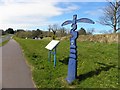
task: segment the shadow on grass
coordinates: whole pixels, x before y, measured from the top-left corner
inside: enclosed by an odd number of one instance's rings
[[[82,81],[88,78],[93,77],[94,75],[99,75],[102,71],[109,71],[111,68],[115,68],[116,67],[116,65],[107,65],[108,64],[100,63],[100,62],[96,62],[97,64],[103,65],[103,66],[93,71],[87,72],[87,73],[79,75],[77,78],[79,81]],[[104,67],[103,67],[104,66]]]
[[[59,60],[59,62],[64,63],[62,64],[68,65],[69,57],[65,57],[63,60]]]

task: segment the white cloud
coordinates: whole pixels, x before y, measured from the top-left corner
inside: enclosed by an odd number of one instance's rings
[[[77,6],[73,4],[69,4],[71,2],[90,2],[94,0],[0,0],[0,28],[5,30],[6,29],[10,27],[15,28],[13,29],[22,28],[26,28],[26,29],[30,27],[37,26],[35,27],[44,26],[50,24],[50,21],[47,21],[52,17],[61,15],[65,13],[68,13],[77,9],[81,7],[79,6]],[[60,2],[67,2],[68,4],[68,6],[66,3],[66,8],[64,8],[56,7],[56,5]],[[100,13],[100,10],[96,10],[98,11],[87,11],[84,13],[89,14],[93,16],[94,14],[94,16]],[[97,0],[100,1],[105,1],[103,0]]]
[[[49,22],[47,20],[52,17],[56,16],[61,15],[66,12],[72,11],[77,9],[78,7],[74,5],[70,6],[67,6],[67,8],[62,8],[54,6],[59,2],[57,2],[54,0],[50,1],[52,0],[43,0],[45,1],[39,0],[1,0],[0,3],[1,3],[0,8],[0,28],[5,29],[11,27],[12,27],[16,29],[17,28],[21,28],[19,27],[25,28],[30,27],[35,25],[38,26],[46,25],[44,24]],[[61,0],[57,0],[59,1]]]
[[[49,2],[47,1],[54,2],[107,2],[107,0],[95,0],[97,1],[93,0],[44,0],[45,3],[45,1]],[[10,3],[13,2],[11,3],[16,2],[44,2],[41,0],[0,0],[0,2]],[[111,1],[115,1],[113,0],[108,0]]]

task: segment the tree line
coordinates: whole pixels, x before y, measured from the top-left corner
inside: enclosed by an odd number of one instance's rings
[[[5,30],[0,30],[2,33],[2,35],[10,34],[14,34],[18,37],[23,38],[32,38],[30,39],[40,38],[41,39],[45,37],[51,37],[52,39],[56,39],[56,37],[62,37],[70,35],[70,30],[67,29],[63,27],[60,27],[56,24],[52,24],[54,25],[50,25],[49,24],[48,29],[47,31],[38,29],[36,30],[28,30],[20,29],[14,30],[11,28],[9,28],[4,31]],[[80,28],[78,31],[79,35],[89,35],[93,33],[91,32],[87,32],[84,28]]]
[[[0,30],[1,33],[0,34],[3,35],[10,34],[14,34],[15,32],[12,28],[8,28],[8,29],[4,31],[5,30],[1,29]]]

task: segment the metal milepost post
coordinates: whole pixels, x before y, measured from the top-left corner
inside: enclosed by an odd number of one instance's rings
[[[77,47],[76,40],[78,37],[78,32],[74,30],[78,29],[77,28],[77,24],[78,22],[89,23],[94,24],[94,23],[91,19],[85,18],[77,19],[77,15],[75,15],[77,14],[73,15],[73,20],[68,20],[64,22],[61,26],[63,26],[69,24],[73,24],[71,26],[72,28],[70,32],[70,33],[72,36],[70,39],[70,53],[68,67],[68,75],[66,79],[68,83],[72,83],[77,77]]]

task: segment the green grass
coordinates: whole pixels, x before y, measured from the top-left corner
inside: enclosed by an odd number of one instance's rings
[[[119,71],[118,66],[118,45],[113,43],[113,44],[100,43],[90,42],[77,42],[78,48],[78,66],[77,71],[78,69],[77,75],[78,77],[71,85],[67,84],[66,80],[65,79],[67,76],[68,61],[69,51],[69,40],[65,40],[60,42],[57,49],[57,65],[55,69],[53,66],[53,56],[50,63],[49,61],[48,63],[48,50],[45,49],[45,46],[51,41],[46,39],[44,40],[34,40],[26,39],[28,40],[23,39],[15,38],[16,40],[21,46],[26,57],[27,61],[31,66],[32,73],[34,82],[38,88],[82,88],[118,88],[118,69]]]
[[[7,40],[1,43],[0,42],[0,46],[4,46],[9,40]]]

